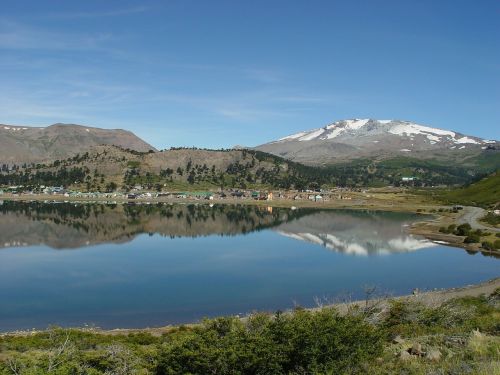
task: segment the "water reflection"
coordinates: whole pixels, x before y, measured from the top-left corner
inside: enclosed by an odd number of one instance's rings
[[[206,316],[243,314],[256,310],[270,311],[292,307],[294,303],[312,307],[315,297],[351,294],[355,298],[363,298],[363,285],[375,285],[396,295],[409,293],[414,289],[457,287],[498,277],[498,266],[494,260],[441,246],[414,251],[428,245],[426,241],[409,236],[404,229],[417,216],[397,213],[271,209],[248,206],[210,205],[139,205],[53,204],[5,202],[0,208],[0,245],[16,249],[0,251],[0,331],[46,327],[52,324],[67,326],[97,325],[106,328],[158,326],[196,321]],[[51,249],[83,248],[83,251],[55,251]],[[390,253],[398,255],[377,256]]]
[[[275,229],[278,233],[295,239],[317,244],[334,251],[355,255],[376,255],[409,252],[429,247],[436,245],[431,242],[405,233],[405,228],[416,218],[412,215],[394,213],[339,211],[320,211],[280,225]]]
[[[403,228],[415,220],[415,216],[401,213],[385,213],[342,211],[321,211],[310,209],[291,210],[283,208],[274,208],[240,205],[179,205],[163,204],[141,205],[92,204],[24,202],[4,202],[0,207],[0,248],[45,245],[55,249],[68,249],[107,243],[126,243],[143,233],[154,234],[173,238],[182,237],[196,237],[213,235],[230,236],[245,234],[269,228],[283,236],[320,245],[333,251],[356,255],[374,255],[398,252],[407,252],[433,246],[431,242],[408,235]]]

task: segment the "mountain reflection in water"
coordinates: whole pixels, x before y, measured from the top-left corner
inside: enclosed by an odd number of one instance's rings
[[[281,234],[296,239],[318,244],[334,251],[356,255],[378,255],[413,251],[424,248],[435,246],[432,242],[407,234],[404,229],[416,218],[412,215],[394,213],[339,211],[323,211],[314,213],[280,225],[275,229]]]
[[[358,211],[272,208],[246,205],[168,204],[149,204],[135,205],[23,202],[6,201],[0,207],[0,248],[45,245],[55,249],[71,249],[106,243],[125,243],[144,233],[160,235],[173,238],[180,237],[196,237],[213,235],[230,236],[240,235],[265,229],[271,229],[280,234],[295,239],[317,244],[334,251],[356,255],[373,255],[412,251],[431,246],[431,242],[411,236],[405,232],[404,227],[416,219],[415,215],[397,213],[363,212]]]

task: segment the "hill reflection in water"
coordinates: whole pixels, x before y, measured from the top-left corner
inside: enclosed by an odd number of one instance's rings
[[[212,235],[229,236],[241,235],[270,228],[279,234],[295,239],[317,244],[334,251],[356,255],[374,255],[412,251],[431,246],[431,242],[414,237],[405,233],[404,227],[416,219],[414,215],[395,213],[365,212],[341,210],[287,209],[245,205],[171,204],[126,205],[104,204],[20,202],[6,201],[0,207],[0,248],[43,245],[56,249],[73,249],[105,243],[125,243],[144,233],[153,234],[174,238],[208,236]]]

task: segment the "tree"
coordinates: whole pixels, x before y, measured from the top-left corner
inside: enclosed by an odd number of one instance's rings
[[[116,190],[117,188],[117,184],[115,182],[111,182],[107,184],[105,188],[106,192],[112,192]]]

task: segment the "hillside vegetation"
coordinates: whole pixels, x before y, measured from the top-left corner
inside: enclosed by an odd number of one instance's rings
[[[500,202],[500,169],[497,172],[477,182],[463,188],[447,191],[442,194],[440,198],[447,203],[453,203],[486,207],[492,207],[497,206]]]
[[[200,325],[175,327],[162,335],[145,332],[107,334],[86,330],[53,329],[45,332],[22,335],[0,335],[0,374],[92,374],[158,374],[220,374],[224,375],[241,374],[480,374],[498,374],[500,370],[500,295],[498,291],[490,297],[466,297],[449,301],[434,307],[429,307],[409,299],[393,301],[384,306],[368,301],[365,307],[352,308],[346,313],[339,313],[336,309],[326,308],[313,312],[298,308],[293,313],[255,314],[244,320],[230,317],[206,320]]]
[[[137,185],[149,190],[166,191],[200,190],[220,188],[250,189],[254,188],[307,189],[334,186],[348,187],[393,186],[409,185],[414,186],[459,185],[469,182],[478,176],[492,172],[492,166],[500,166],[500,153],[492,152],[483,155],[479,158],[469,159],[461,165],[444,163],[433,160],[421,160],[401,157],[382,161],[362,160],[322,167],[307,166],[256,150],[215,150],[178,148],[162,151],[139,152],[114,146],[96,146],[85,152],[63,160],[56,160],[49,164],[26,164],[10,166],[4,164],[0,171],[0,185],[8,185],[37,186],[42,185],[70,187],[76,189],[90,191],[100,191],[129,190]],[[404,182],[402,177],[412,177],[412,182]]]
[[[315,182],[315,177],[319,178],[316,187],[325,180],[316,169],[304,168],[297,164],[262,152],[243,150],[211,150],[178,148],[157,152],[138,152],[113,146],[98,146],[90,151],[65,160],[58,160],[48,165],[43,164],[18,166],[12,171],[5,171],[0,177],[0,185],[62,185],[84,190],[102,191],[129,190],[136,186],[150,190],[189,190],[200,189],[269,187],[288,188],[295,187],[301,189]]]

